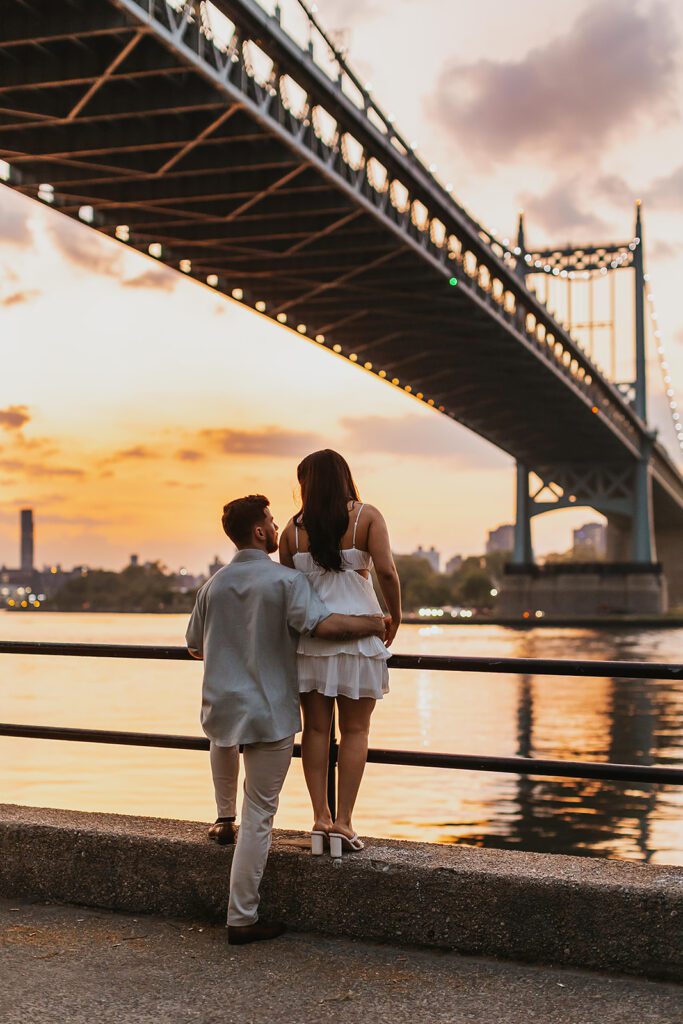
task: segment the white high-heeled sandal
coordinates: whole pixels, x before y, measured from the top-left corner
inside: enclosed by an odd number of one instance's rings
[[[329,833],[330,853],[333,858],[340,858],[344,850],[347,852],[358,852],[364,850],[364,844],[356,833],[350,837],[340,833]]]
[[[325,842],[329,837],[327,832],[320,830],[311,830],[311,856],[321,856],[324,852]]]

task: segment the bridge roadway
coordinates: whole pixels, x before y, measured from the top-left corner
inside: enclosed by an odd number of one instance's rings
[[[0,955],[4,968],[0,1012],[4,1024],[106,1022],[144,1024],[262,1024],[321,1024],[368,1020],[381,1024],[445,1024],[471,1020],[483,1024],[595,1024],[676,1024],[680,1020],[681,988],[674,984],[548,967],[503,963],[441,951],[403,948],[294,932],[272,942],[243,947],[227,946],[224,926],[14,899],[0,901]]]
[[[236,27],[232,38],[220,40],[205,31],[206,14],[159,0],[4,0],[0,34],[0,158],[9,165],[5,183],[20,193],[40,199],[285,325],[462,423],[532,469],[576,482],[578,504],[601,505],[581,494],[582,467],[632,475],[648,429],[629,404],[525,284],[516,264],[524,255],[492,237],[439,184],[314,25],[311,53],[301,47],[253,0],[215,0]],[[683,523],[683,477],[660,444],[655,443],[651,466],[656,531],[679,530]],[[631,259],[637,239],[623,244],[624,260]]]

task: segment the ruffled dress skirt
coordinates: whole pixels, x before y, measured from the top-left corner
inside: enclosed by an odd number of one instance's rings
[[[299,689],[301,693],[316,691],[328,697],[345,696],[353,699],[364,698],[381,699],[389,690],[389,675],[387,663],[390,653],[378,637],[372,637],[348,641],[327,641],[309,637],[302,637],[299,642],[298,655],[298,667]]]

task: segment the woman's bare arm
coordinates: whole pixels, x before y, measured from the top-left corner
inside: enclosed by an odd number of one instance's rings
[[[387,647],[392,643],[401,622],[402,614],[400,584],[397,570],[393,558],[387,525],[381,513],[376,508],[372,507],[367,539],[367,547],[373,561],[378,580],[391,620],[387,627],[385,642]]]
[[[293,532],[293,521],[291,520],[282,532],[279,544],[279,558],[281,564],[290,568],[295,568],[293,559],[293,555],[290,544]]]

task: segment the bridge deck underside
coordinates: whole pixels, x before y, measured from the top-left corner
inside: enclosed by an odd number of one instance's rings
[[[94,208],[97,228],[113,237],[118,225],[129,225],[129,244],[146,253],[151,242],[162,245],[162,261],[177,269],[181,260],[191,260],[191,275],[203,282],[216,274],[223,293],[242,288],[245,303],[265,302],[267,315],[286,314],[288,326],[306,325],[306,336],[325,335],[325,347],[336,345],[412,389],[492,443],[530,465],[557,462],[625,463],[631,460],[617,438],[539,354],[490,309],[478,304],[466,289],[449,286],[445,273],[333,176],[306,158],[305,152],[234,101],[151,30],[133,42],[141,26],[108,0],[70,0],[57,6],[50,0],[17,1],[0,30],[0,155],[17,173],[12,186],[34,198],[41,182],[53,185],[56,209],[77,218],[82,207]]]

